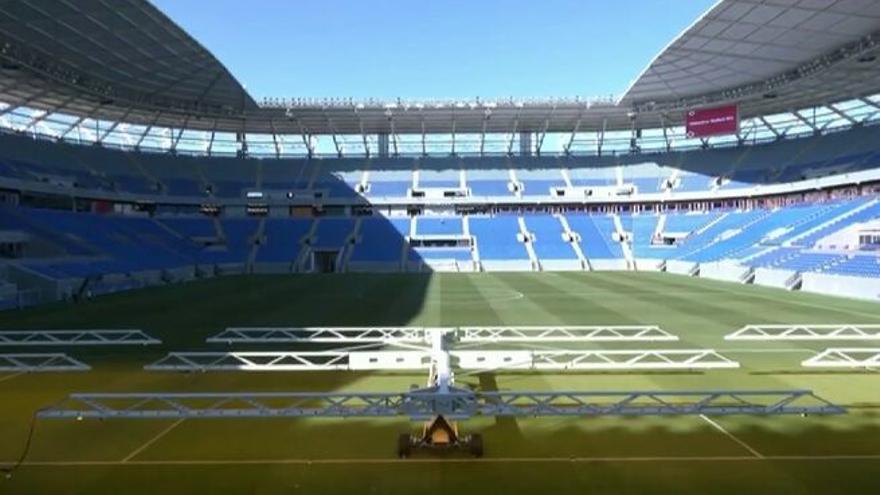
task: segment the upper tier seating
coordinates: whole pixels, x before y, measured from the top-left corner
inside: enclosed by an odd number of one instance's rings
[[[188,196],[236,199],[252,188],[268,191],[321,191],[325,197],[354,199],[360,195],[355,191],[361,183],[367,185],[366,198],[406,197],[411,188],[469,188],[472,196],[512,196],[511,176],[523,187],[519,194],[526,197],[547,196],[556,188],[634,185],[639,194],[664,193],[671,182],[673,194],[722,191],[829,176],[880,167],[880,126],[866,126],[842,132],[759,145],[679,152],[593,157],[529,157],[507,158],[479,157],[351,159],[288,159],[266,160],[216,157],[206,158],[128,152],[76,145],[56,144],[14,135],[0,135],[0,180],[48,184],[72,190],[85,189],[143,195]],[[462,185],[462,169],[466,179]]]

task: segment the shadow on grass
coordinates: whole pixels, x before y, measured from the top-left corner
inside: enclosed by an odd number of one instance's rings
[[[517,418],[499,416],[494,418],[494,424],[483,431],[487,435],[496,436],[496,435],[511,439],[522,439],[522,434],[518,423]],[[499,389],[495,375],[492,373],[481,373],[477,376],[479,380],[478,384],[479,390],[485,392],[497,392]]]

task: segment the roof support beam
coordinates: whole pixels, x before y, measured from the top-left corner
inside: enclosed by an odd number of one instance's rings
[[[22,107],[19,105],[11,105],[11,104],[2,110],[0,110],[0,117],[2,117]]]
[[[90,117],[104,105],[99,103],[93,107],[86,113],[81,116],[73,123],[57,138],[59,141],[64,139],[68,134],[79,126],[83,122]]]
[[[604,142],[604,138],[607,126],[607,118],[603,118],[602,126],[601,131],[598,137],[597,144],[597,155],[602,157],[602,150]]]
[[[354,112],[357,118],[360,132],[365,155],[368,159],[370,156],[369,142],[367,135],[365,131],[363,120],[359,112],[357,107],[355,107]]]
[[[860,123],[865,124],[863,123],[868,122],[875,118],[879,113],[880,115],[880,111],[876,111],[878,112],[873,112],[864,116],[861,120]]]
[[[567,143],[564,147],[564,152],[566,155],[570,155],[572,146],[581,125],[582,121],[583,113],[583,109],[579,113],[578,117],[569,139]]]
[[[389,112],[388,116],[391,133],[391,138],[393,150],[393,156],[399,156],[398,137],[396,132],[395,125],[393,117],[393,113]]]
[[[47,118],[51,115],[67,107],[71,103],[78,97],[75,95],[68,98],[58,106],[46,111],[42,114],[34,118],[27,124],[26,129],[30,129]]]
[[[140,150],[141,145],[160,117],[161,115],[161,111],[156,113],[154,117],[143,133],[142,133],[137,142],[135,146],[135,150]]]
[[[243,118],[241,124],[241,128],[236,134],[236,141],[239,146],[236,155],[246,159],[249,155],[249,146],[247,141],[246,122]]]
[[[277,136],[277,132],[275,126],[274,120],[270,120],[269,122],[272,134],[272,138],[275,152],[276,159],[279,159],[281,155],[280,147]]]
[[[792,111],[791,113],[800,121],[806,125],[811,128],[814,133],[818,133],[819,131],[818,127],[815,125],[815,121],[813,119],[812,121],[801,114],[800,111]]]
[[[660,113],[660,118],[663,135],[666,150],[668,153],[671,149],[671,141],[668,135],[668,131],[666,121],[666,116],[664,113]]]
[[[859,101],[863,102],[865,104],[873,107],[876,109],[880,110],[880,104],[877,103],[873,101],[868,98],[859,98]]]
[[[479,153],[480,157],[484,157],[485,140],[488,123],[491,117],[491,110],[487,108],[484,112],[480,138],[480,144]]]
[[[215,120],[213,128],[211,132],[207,148],[207,152],[209,157],[212,156],[212,151],[216,136],[216,120]]]
[[[849,122],[854,125],[858,124],[858,121],[844,112],[840,110],[833,104],[827,104],[826,106],[836,114]]]
[[[303,143],[306,148],[308,158],[312,158],[314,155],[314,148],[311,142],[310,137],[305,127],[304,127],[299,119],[297,119],[297,123],[299,127],[300,131],[300,135]],[[341,158],[341,152],[339,152]]]
[[[535,151],[538,156],[540,156],[543,143],[553,115],[556,110],[556,104],[554,104],[544,121],[541,131],[538,134],[536,142]]]
[[[187,115],[184,120],[183,124],[178,131],[172,143],[170,150],[174,154],[176,152],[178,144],[181,138],[183,133],[186,129],[188,127],[188,123],[190,119],[190,115]]]
[[[331,134],[331,135],[337,155],[338,159],[343,157],[343,150],[341,147],[336,134],[335,133]]]
[[[518,112],[513,122],[513,126],[507,148],[507,155],[512,155],[514,142],[516,138],[519,124],[519,120],[520,112]]]
[[[456,152],[456,121],[455,116],[453,111],[452,118],[451,141],[451,155],[455,156]]]
[[[337,137],[338,132],[332,120],[326,112],[326,110],[323,110],[323,114],[326,121],[327,125],[331,132],[331,136],[338,159],[343,157],[343,150],[341,146]]]
[[[777,130],[768,122],[764,116],[760,116],[759,119],[774,135],[777,139],[780,139],[784,136]]]
[[[119,126],[119,124],[124,122],[132,111],[131,107],[126,110],[126,111],[120,119],[115,120],[111,126],[107,129],[102,134],[98,139],[96,144],[102,144],[107,137]]]
[[[424,114],[421,119],[421,138],[422,156],[427,156],[426,145],[426,128]]]
[[[823,132],[827,129],[834,123],[834,120],[827,120],[820,128],[820,132]]]
[[[300,119],[294,116],[291,108],[287,108],[285,114],[290,121],[295,121],[300,132],[301,139],[306,149],[308,158],[311,159],[314,155],[315,151],[310,139],[310,135]],[[325,109],[322,109],[323,115],[332,129],[332,123],[326,113]],[[340,158],[343,156],[337,144],[337,152]],[[336,144],[336,139],[334,134],[334,144]],[[332,131],[335,133],[335,129]]]

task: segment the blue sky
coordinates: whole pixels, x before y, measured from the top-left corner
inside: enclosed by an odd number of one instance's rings
[[[715,2],[711,0],[427,0],[187,0],[151,0],[158,7],[215,54],[257,99],[266,96],[286,97],[479,98],[577,96],[620,95],[645,66],[668,42]]]

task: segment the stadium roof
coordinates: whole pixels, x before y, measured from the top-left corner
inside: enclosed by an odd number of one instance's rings
[[[777,96],[792,96],[793,105],[803,107],[812,102],[824,103],[844,92],[860,95],[878,89],[878,73],[875,53],[880,31],[880,2],[871,0],[726,0],[719,2],[671,42],[648,66],[623,95],[622,103],[659,102],[699,98],[759,83],[768,87],[775,78],[782,77],[786,83],[779,87]],[[805,72],[809,67],[814,70],[796,79],[792,72]],[[852,53],[834,53],[839,50],[848,48]]]
[[[664,127],[681,123],[684,109],[736,101],[742,118],[790,111],[880,93],[880,2],[865,0],[721,0],[660,52],[619,101],[567,99],[528,101],[455,101],[431,102],[269,99],[259,106],[224,66],[192,37],[145,0],[7,0],[0,3],[0,100],[12,105],[0,111],[0,117],[18,107],[112,122],[123,122],[142,126],[238,133],[303,135],[377,134],[565,132]]]
[[[255,102],[222,64],[206,49],[151,4],[142,0],[85,0],[19,1],[0,1],[0,39],[3,55],[7,62],[2,68],[4,79],[22,80],[16,77],[17,72],[26,71],[49,79],[60,85],[55,91],[62,92],[66,89],[102,96],[105,101],[118,100],[120,104],[139,103],[194,110],[240,112],[257,108]],[[4,91],[12,91],[12,87],[4,86]]]

